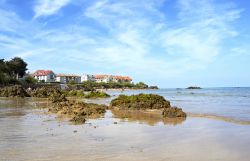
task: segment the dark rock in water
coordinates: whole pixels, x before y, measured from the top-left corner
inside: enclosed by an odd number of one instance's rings
[[[25,90],[22,86],[18,85],[14,85],[16,86],[12,86],[0,88],[0,97],[28,97],[30,96]]]
[[[110,104],[111,107],[117,107],[123,109],[157,109],[170,108],[170,102],[164,99],[164,97],[154,94],[141,94],[137,95],[130,95],[132,96],[121,95],[117,98],[112,100]]]
[[[165,108],[162,113],[163,117],[173,118],[180,117],[186,117],[186,113],[181,110],[183,109],[176,107],[172,107],[170,108]]]
[[[187,88],[185,89],[203,89],[201,87],[195,86],[191,86]]]
[[[159,89],[158,86],[150,86],[147,88],[152,89]]]

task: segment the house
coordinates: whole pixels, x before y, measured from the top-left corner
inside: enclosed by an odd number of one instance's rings
[[[38,70],[31,75],[40,82],[55,82],[55,78],[56,76],[52,70]]]
[[[81,76],[73,74],[57,74],[56,77],[56,82],[64,83],[64,84],[72,82],[77,83],[81,83]]]
[[[90,74],[84,74],[82,75],[81,76],[81,82],[90,81],[95,81],[95,76]]]
[[[94,75],[95,81],[95,82],[100,83],[102,82],[107,83],[112,82],[112,76],[110,75]]]
[[[117,82],[122,83],[126,82],[131,83],[132,79],[131,77],[127,76],[121,76],[105,75],[94,75],[95,81],[96,82],[100,83],[101,82],[109,83],[110,82]]]
[[[126,83],[124,82],[131,83],[132,79],[131,77],[127,76],[112,76],[113,82]]]

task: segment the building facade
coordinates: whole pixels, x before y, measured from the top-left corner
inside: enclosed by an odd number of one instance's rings
[[[36,72],[31,75],[40,82],[55,82],[55,78],[56,76],[52,70],[37,70]]]
[[[81,76],[81,82],[90,81],[95,81],[95,76],[90,74],[84,74],[82,75]]]
[[[94,75],[95,81],[95,82],[100,83],[102,82],[107,83],[112,82],[113,79],[111,75]]]
[[[95,78],[95,82],[101,83],[100,82],[108,83],[111,82],[126,83],[124,82],[130,83],[132,82],[132,78],[128,76],[122,76],[106,75],[95,75],[94,78]]]
[[[57,74],[56,77],[56,82],[59,82],[65,84],[72,82],[75,83],[81,83],[81,76],[72,74]]]

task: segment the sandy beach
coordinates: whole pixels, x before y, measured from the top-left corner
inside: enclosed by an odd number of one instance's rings
[[[73,125],[65,119],[61,119],[52,114],[48,114],[46,109],[40,107],[46,107],[46,101],[42,99],[5,99],[1,98],[0,105],[0,141],[0,152],[1,160],[28,160],[32,161],[39,160],[61,160],[65,161],[76,160],[101,160],[125,160],[157,160],[185,161],[200,160],[209,161],[213,160],[242,161],[247,161],[250,155],[247,150],[250,148],[250,126],[239,122],[234,122],[200,116],[199,117],[189,116],[183,120],[163,119],[156,114],[151,112],[142,113],[140,112],[135,113],[120,111],[112,111],[108,110],[103,118],[95,119],[89,119],[85,124],[79,125]]]

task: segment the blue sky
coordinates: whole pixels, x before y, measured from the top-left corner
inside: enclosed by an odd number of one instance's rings
[[[57,73],[77,73],[130,75],[135,82],[142,81],[152,85],[158,85],[162,87],[185,87],[191,85],[197,85],[205,87],[230,86],[250,86],[250,80],[250,1],[244,0],[236,0],[232,1],[222,0],[108,0],[0,0],[0,58],[8,59],[19,56],[29,63],[28,69],[32,72],[38,69],[51,69]]]

